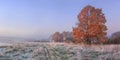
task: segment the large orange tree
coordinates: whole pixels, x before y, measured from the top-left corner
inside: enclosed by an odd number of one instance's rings
[[[78,18],[79,24],[78,22],[77,27],[74,27],[73,30],[73,35],[75,39],[76,37],[76,42],[79,43],[84,42],[89,44],[94,43],[102,43],[106,41],[107,37],[106,35],[108,34],[106,32],[107,28],[105,24],[106,20],[104,14],[103,14],[101,9],[95,8],[89,5],[85,7],[84,7],[80,13],[79,12]]]

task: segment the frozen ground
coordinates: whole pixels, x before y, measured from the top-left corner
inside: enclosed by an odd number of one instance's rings
[[[90,45],[92,46],[86,45],[82,45],[84,44],[78,45],[73,44],[57,43],[45,43],[29,42],[25,42],[23,43],[16,43],[9,45],[5,46],[5,45],[2,46],[1,44],[0,49],[0,60],[120,60],[120,45]]]

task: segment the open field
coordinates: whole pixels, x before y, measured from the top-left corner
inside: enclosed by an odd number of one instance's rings
[[[15,43],[9,46],[7,45],[8,46],[3,45],[5,46],[0,46],[0,60],[120,60],[120,45],[90,45],[92,46],[82,44],[78,45],[73,44],[59,43],[47,43],[31,42],[26,42],[24,43],[16,43],[15,45]]]

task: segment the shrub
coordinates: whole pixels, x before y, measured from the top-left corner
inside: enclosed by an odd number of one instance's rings
[[[109,39],[106,43],[111,44],[120,44],[120,31],[118,32],[113,33]]]

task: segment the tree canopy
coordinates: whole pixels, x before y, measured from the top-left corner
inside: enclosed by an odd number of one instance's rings
[[[73,28],[73,32],[72,32],[75,39],[76,37],[76,42],[79,43],[83,42],[86,43],[90,44],[93,43],[101,43],[106,42],[104,41],[108,38],[106,37],[107,31],[106,33],[107,28],[105,24],[106,22],[106,20],[104,14],[103,15],[102,10],[89,5],[85,7],[84,7],[80,13],[78,15],[78,22],[79,20],[77,27],[75,27]]]

